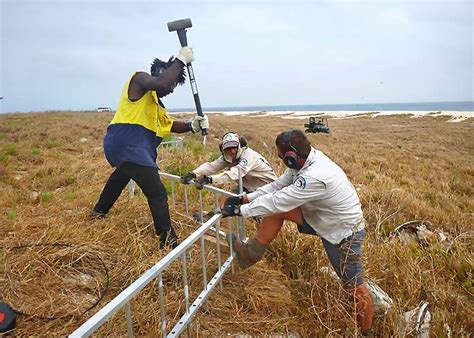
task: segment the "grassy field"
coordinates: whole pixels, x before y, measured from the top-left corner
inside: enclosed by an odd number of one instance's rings
[[[102,140],[112,113],[80,112],[41,113],[0,115],[0,230],[0,298],[16,309],[33,316],[19,316],[16,335],[65,335],[71,332],[167,253],[160,250],[154,234],[146,199],[140,194],[130,199],[125,191],[106,220],[90,221],[88,215],[111,171],[102,153]],[[331,135],[309,135],[312,144],[324,152],[343,168],[359,192],[368,226],[368,235],[365,246],[366,274],[388,293],[394,302],[391,313],[375,317],[375,334],[386,336],[400,334],[398,323],[403,313],[414,308],[422,301],[429,302],[432,336],[445,336],[449,329],[453,336],[471,336],[474,332],[473,301],[474,121],[470,119],[455,123],[447,123],[447,116],[413,118],[405,115],[371,118],[331,119]],[[246,271],[239,270],[224,277],[224,291],[217,290],[193,322],[194,336],[216,336],[228,334],[315,336],[345,336],[356,334],[353,306],[346,304],[341,286],[320,268],[330,266],[318,238],[298,234],[293,224],[287,224],[272,244],[263,261]],[[202,148],[197,135],[183,134],[186,146],[181,150],[159,149],[159,163],[162,171],[183,175],[199,164],[216,156],[220,136],[229,129],[247,136],[250,146],[263,154],[281,175],[284,168],[275,151],[274,138],[279,132],[292,128],[302,128],[306,120],[291,120],[278,117],[228,116],[212,114],[207,147]],[[159,331],[159,303],[156,286],[149,286],[132,304],[136,334],[156,336]],[[422,243],[405,241],[390,234],[398,225],[415,220],[422,221],[446,235],[444,242],[433,236]],[[172,270],[165,275],[168,313],[173,324],[184,308],[178,291],[182,288],[181,274]],[[199,226],[184,214],[182,205],[171,206],[171,214],[180,239],[188,235]],[[123,335],[127,332],[122,312],[98,332],[102,335]],[[199,285],[198,270],[199,253],[195,253],[191,262],[190,281],[192,286]],[[106,289],[106,294],[97,306],[88,311],[99,299],[99,294]]]

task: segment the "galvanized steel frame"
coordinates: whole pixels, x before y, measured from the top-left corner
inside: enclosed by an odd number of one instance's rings
[[[140,291],[157,278],[160,303],[161,329],[163,337],[176,337],[186,329],[193,317],[204,303],[212,291],[219,282],[222,287],[222,277],[229,269],[233,270],[233,261],[235,256],[230,245],[230,256],[221,264],[220,237],[227,234],[220,229],[221,214],[215,214],[209,220],[205,222],[194,232],[156,264],[147,271],[71,334],[70,337],[87,337],[94,333],[99,327],[115,315],[120,309],[125,308],[125,315],[127,322],[127,333],[129,337],[133,336],[132,312],[130,302]],[[184,293],[186,310],[184,315],[180,318],[175,326],[167,333],[166,329],[167,325],[164,290],[162,274],[165,269],[177,259],[181,259],[183,268]],[[187,281],[187,267],[186,252],[197,240],[201,240],[201,257],[203,269],[203,290],[190,305]],[[208,282],[207,277],[205,254],[204,235],[210,230],[216,233],[217,257],[218,271]],[[232,193],[212,186],[204,185],[203,189],[226,196],[238,196]],[[239,237],[245,238],[245,221],[239,216],[238,227]],[[179,180],[180,176],[160,172],[161,177],[173,180]],[[186,213],[189,212],[187,187],[185,184],[184,188]],[[202,220],[202,197],[201,190],[199,190],[199,203],[201,218]],[[172,182],[171,187],[172,204],[175,204],[175,194]],[[242,179],[239,169],[239,190],[242,194]],[[231,219],[228,217],[229,231],[231,231]]]

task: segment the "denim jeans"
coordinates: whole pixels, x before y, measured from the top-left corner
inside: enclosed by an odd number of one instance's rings
[[[333,244],[321,237],[322,242],[331,264],[337,274],[344,283],[351,285],[359,285],[363,283],[362,273],[363,275],[362,250],[362,246],[363,240],[367,232],[363,229],[342,240],[337,246]],[[298,225],[298,231],[305,234],[318,235],[316,231],[305,221],[303,225]]]

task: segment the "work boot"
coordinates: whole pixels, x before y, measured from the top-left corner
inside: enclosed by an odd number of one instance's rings
[[[359,325],[361,332],[361,336],[369,336],[373,335],[372,328],[373,319],[374,315],[373,302],[368,290],[365,284],[362,284],[355,287],[355,296],[357,316],[357,321]]]
[[[230,236],[230,243],[235,253],[236,252],[239,265],[243,270],[253,265],[262,259],[263,255],[267,248],[267,246],[260,243],[254,238],[250,239],[247,243],[237,240],[237,234],[233,233]]]
[[[105,219],[107,217],[107,213],[103,213],[103,212],[92,209],[89,216],[90,219],[93,220]]]
[[[176,234],[173,228],[170,228],[169,230],[158,235],[160,239],[160,249],[162,249],[166,247],[173,249],[177,247],[179,243],[178,242]]]

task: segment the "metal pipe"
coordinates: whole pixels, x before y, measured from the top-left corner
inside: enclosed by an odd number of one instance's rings
[[[205,253],[205,246],[204,237],[201,237],[201,261],[202,265],[203,281],[203,287],[206,288],[207,282],[207,267]]]
[[[125,306],[125,310],[127,323],[127,334],[129,338],[133,337],[133,330],[131,313],[131,309],[130,302],[127,302]]]
[[[186,252],[187,251],[183,252],[181,256],[183,272],[183,280],[184,288],[185,304],[186,312],[189,312],[189,288],[188,284],[187,267]]]
[[[162,273],[158,273],[158,286],[159,290],[160,306],[161,326],[162,336],[166,337],[167,333],[167,329],[166,328],[167,324],[166,315],[166,304],[164,294],[164,288],[162,276]]]

